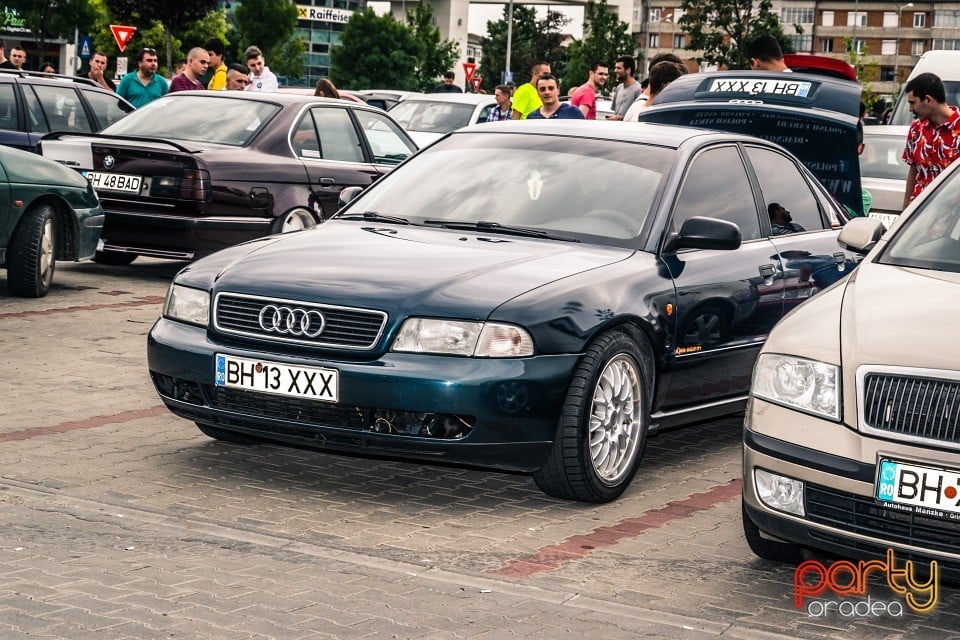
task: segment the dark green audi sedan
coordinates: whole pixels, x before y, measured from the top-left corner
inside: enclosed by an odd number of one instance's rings
[[[532,472],[539,487],[552,496],[589,502],[612,501],[625,490],[638,469],[647,436],[657,430],[743,410],[755,358],[771,327],[790,309],[851,272],[855,263],[835,243],[844,212],[806,168],[780,146],[744,135],[661,125],[571,121],[517,121],[470,126],[447,136],[412,157],[358,195],[359,186],[343,190],[348,206],[316,229],[258,239],[203,258],[180,271],[148,340],[148,366],[165,405],[214,438],[235,442],[262,442],[462,463]]]
[[[14,295],[26,297],[42,297],[49,291],[57,260],[79,260],[91,258],[96,250],[104,218],[97,196],[88,180],[60,164],[35,154],[0,146],[0,264],[6,268],[8,290]]]

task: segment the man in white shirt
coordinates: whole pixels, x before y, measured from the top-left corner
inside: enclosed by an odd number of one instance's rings
[[[278,92],[278,80],[276,76],[265,64],[262,52],[257,46],[249,46],[244,53],[244,57],[247,67],[250,71],[250,82],[245,89],[247,91],[274,92]]]

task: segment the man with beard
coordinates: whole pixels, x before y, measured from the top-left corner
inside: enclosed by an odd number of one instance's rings
[[[139,108],[165,95],[169,89],[168,81],[156,73],[158,66],[158,61],[156,50],[152,48],[142,48],[137,54],[138,70],[127,74],[122,78],[117,89],[118,94],[136,107]]]

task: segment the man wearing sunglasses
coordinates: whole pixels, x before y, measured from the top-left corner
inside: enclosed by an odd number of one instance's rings
[[[136,107],[139,108],[165,95],[169,89],[168,81],[156,73],[158,66],[158,57],[155,49],[149,48],[142,48],[137,54],[138,70],[127,74],[122,78],[117,88],[117,93]]]

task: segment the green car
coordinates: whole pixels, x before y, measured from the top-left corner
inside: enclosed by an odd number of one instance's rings
[[[104,215],[95,191],[87,179],[69,168],[35,154],[0,146],[0,264],[6,268],[8,289],[13,295],[27,297],[43,297],[50,288],[57,260],[81,260],[91,258],[96,250],[104,220]]]

